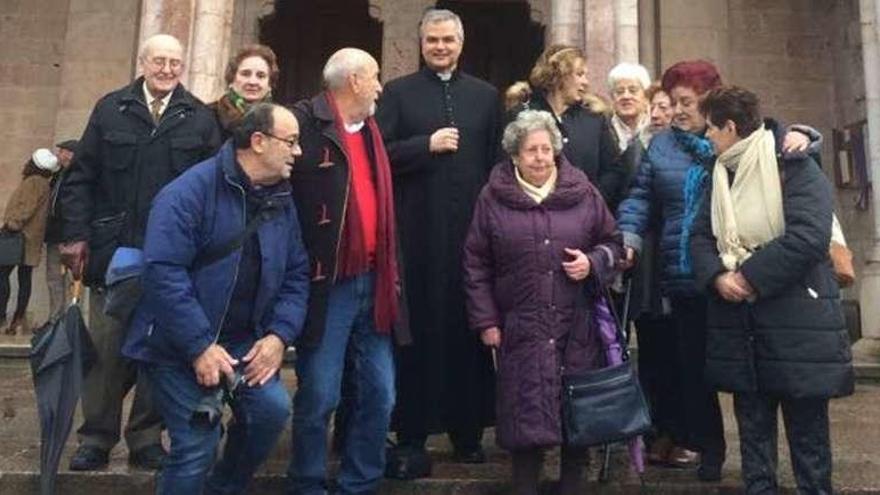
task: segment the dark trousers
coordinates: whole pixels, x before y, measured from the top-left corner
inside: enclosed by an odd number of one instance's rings
[[[148,377],[139,371],[135,362],[126,359],[120,354],[126,326],[114,318],[103,314],[105,296],[103,292],[91,289],[89,305],[89,330],[97,355],[97,360],[84,380],[82,398],[83,424],[77,431],[80,443],[84,445],[109,450],[119,441],[124,397],[134,388],[134,398],[125,430],[125,439],[130,451],[135,451],[148,446],[160,443],[160,435],[162,427],[162,418],[154,408]]]
[[[13,321],[20,319],[24,316],[28,306],[32,288],[32,275],[33,267],[26,265],[17,265],[18,287],[18,293],[16,307],[13,317]],[[0,319],[5,319],[8,301],[11,295],[11,291],[9,278],[15,265],[0,266]]]
[[[511,452],[512,464],[512,486],[514,495],[537,495],[541,469],[543,465],[545,449],[537,448]],[[562,446],[560,457],[560,486],[558,491],[559,495],[576,495],[584,493],[583,480],[583,473],[589,459],[589,449]]]
[[[635,321],[638,344],[638,356],[639,378],[650,407],[654,431],[654,438],[668,437],[677,445],[684,445],[687,440],[687,430],[684,420],[684,413],[682,405],[682,395],[680,361],[678,357],[679,342],[676,322],[669,316],[650,317],[646,316]]]
[[[711,466],[724,464],[726,446],[721,411],[717,393],[707,385],[704,379],[704,373],[706,358],[706,327],[707,315],[706,300],[701,297],[672,299],[672,314],[675,322],[679,344],[678,349],[678,357],[680,369],[681,399],[684,416],[684,423],[687,427],[685,446],[701,453],[702,463]]]
[[[777,467],[777,410],[781,406],[786,435],[789,444],[792,466],[799,494],[823,495],[832,493],[831,475],[832,467],[827,399],[784,399],[774,398],[758,393],[735,393],[734,406],[741,444],[742,475],[746,493],[750,495],[776,494],[778,490],[776,471]]]
[[[447,336],[448,340],[456,339],[449,347],[444,359],[440,361],[429,359],[431,352],[429,339],[414,338],[413,344],[399,350],[397,356],[398,396],[395,424],[396,436],[399,444],[406,447],[423,448],[429,435],[437,432],[438,423],[447,432],[454,449],[459,452],[470,452],[481,448],[484,427],[486,423],[486,404],[494,395],[494,375],[485,348],[474,334],[461,330]],[[444,369],[441,382],[435,381],[440,373],[429,367],[438,365]],[[433,382],[433,387],[424,385]]]

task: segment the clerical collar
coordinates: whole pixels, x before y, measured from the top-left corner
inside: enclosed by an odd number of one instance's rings
[[[447,82],[451,79],[454,71],[448,71],[446,72],[436,72],[437,77],[442,81]]]
[[[358,132],[362,129],[364,125],[364,120],[359,122],[348,124],[344,124],[345,131],[350,134],[353,134]]]

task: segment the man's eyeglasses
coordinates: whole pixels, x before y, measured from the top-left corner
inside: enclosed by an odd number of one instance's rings
[[[262,132],[262,134],[280,141],[284,142],[290,148],[294,148],[298,146],[299,142],[298,138],[286,139],[273,134],[268,132]]]
[[[181,69],[183,65],[183,61],[179,59],[168,59],[165,57],[155,57],[148,60],[149,64],[158,69],[162,69],[167,65],[172,71],[176,71]]]

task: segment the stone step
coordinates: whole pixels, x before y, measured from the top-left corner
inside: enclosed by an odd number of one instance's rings
[[[57,493],[72,495],[153,495],[155,489],[153,484],[154,476],[146,473],[131,474],[117,473],[63,473],[58,477]],[[645,494],[684,495],[730,495],[743,493],[741,485],[734,480],[717,483],[702,483],[695,481],[613,482],[603,483],[592,481],[586,483],[584,493],[629,495]],[[434,478],[414,481],[385,481],[378,491],[378,495],[499,495],[512,493],[511,487],[507,481],[479,479],[447,479]],[[38,492],[39,473],[0,473],[0,493],[7,495],[31,495]],[[248,492],[253,495],[280,495],[284,493],[284,477],[280,475],[260,475],[255,478]],[[880,487],[838,487],[836,493],[843,495],[880,495]],[[554,493],[554,483],[545,480],[541,488],[542,495]],[[795,495],[798,491],[793,487],[782,487],[779,493]]]

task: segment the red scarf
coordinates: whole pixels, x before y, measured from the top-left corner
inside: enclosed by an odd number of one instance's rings
[[[374,306],[375,310],[374,316],[377,332],[388,335],[398,315],[398,289],[399,275],[396,254],[396,244],[395,219],[390,164],[378,125],[373,117],[368,117],[365,122],[370,131],[371,144],[374,154],[376,198],[376,245],[375,268],[376,274]],[[348,206],[339,248],[342,257],[337,268],[340,277],[352,276],[369,271],[370,265],[354,186],[349,188]],[[333,98],[329,93],[325,93],[326,99],[334,115],[334,122],[340,137],[340,143],[346,156],[350,156],[346,141],[343,121]],[[352,172],[349,166],[349,181],[352,181]]]

